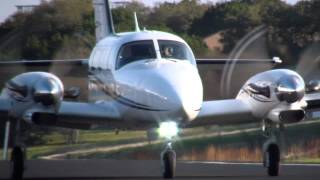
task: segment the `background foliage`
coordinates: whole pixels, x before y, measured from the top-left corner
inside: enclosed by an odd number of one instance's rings
[[[137,12],[140,26],[150,30],[158,30],[170,32],[178,35],[187,41],[198,57],[208,56],[213,57],[227,56],[232,51],[239,40],[260,25],[264,25],[267,29],[267,50],[270,56],[276,55],[287,60],[287,65],[291,66],[297,61],[306,48],[320,41],[320,0],[301,1],[295,5],[290,5],[280,0],[235,0],[212,4],[201,4],[199,0],[183,0],[178,3],[161,3],[154,7],[148,7],[141,3],[133,2],[125,6],[116,8],[112,10],[116,32],[130,31],[134,30],[133,12]],[[92,0],[53,0],[49,2],[44,1],[41,5],[29,13],[16,13],[0,25],[0,60],[36,59],[88,58],[95,43],[95,27]],[[27,128],[31,128],[32,133],[25,138],[30,145],[36,145],[44,143],[43,134],[47,133],[48,129],[39,129],[25,125]],[[207,37],[220,32],[223,49],[215,51],[210,50],[202,40]],[[3,120],[0,125],[3,130]],[[2,140],[3,132],[0,136]]]
[[[183,0],[178,3],[161,3],[152,8],[136,1],[112,10],[116,32],[130,31],[134,29],[133,18],[133,11],[137,12],[141,27],[152,30],[158,30],[167,31],[182,36],[190,45],[198,56],[207,56],[208,49],[202,40],[211,34],[222,32],[221,44],[224,46],[221,52],[209,54],[214,57],[220,54],[228,54],[240,39],[256,27],[263,24],[268,28],[268,52],[280,56],[284,59],[291,59],[293,64],[306,47],[313,43],[318,43],[320,38],[320,2],[316,0],[301,1],[294,5],[290,5],[280,0],[236,0],[212,4],[202,4],[197,0]],[[91,0],[57,0],[43,3],[30,13],[17,13],[0,25],[0,60],[23,59],[47,59],[70,58],[87,58],[95,42],[94,31],[95,27],[92,4]]]

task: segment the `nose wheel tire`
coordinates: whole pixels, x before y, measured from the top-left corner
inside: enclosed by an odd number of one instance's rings
[[[162,155],[163,174],[163,178],[170,179],[174,177],[175,176],[176,162],[176,155],[175,151],[171,150],[166,150]]]
[[[267,166],[268,175],[271,176],[277,176],[279,175],[280,157],[280,151],[277,145],[271,145],[268,149],[266,153],[266,160],[268,161]]]
[[[15,147],[14,147],[11,153],[11,179],[14,180],[21,180],[23,179],[24,165],[24,153],[22,148],[17,146]]]

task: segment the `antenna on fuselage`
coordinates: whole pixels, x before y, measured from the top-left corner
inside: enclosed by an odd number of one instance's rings
[[[109,0],[93,0],[94,11],[96,27],[96,40],[97,42],[105,37],[110,35],[114,35],[115,33],[112,16],[110,2],[109,4]]]
[[[138,21],[136,12],[134,12],[134,16],[135,30],[136,32],[140,32],[140,29]]]

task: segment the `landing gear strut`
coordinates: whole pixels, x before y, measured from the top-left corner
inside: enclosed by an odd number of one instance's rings
[[[161,154],[162,170],[163,179],[164,178],[170,179],[173,178],[175,176],[176,162],[176,154],[174,150],[172,148],[171,142],[168,142],[164,150]]]
[[[15,146],[12,150],[11,155],[11,162],[12,164],[11,169],[12,167],[11,175],[11,179],[14,180],[21,180],[23,179],[24,165],[24,153],[23,149],[19,146]]]
[[[278,128],[277,126],[278,125],[271,122],[269,122],[265,121],[263,125],[263,130],[264,134],[267,139],[265,143],[263,145],[263,150],[264,154],[263,159],[263,166],[267,168],[267,172],[269,176],[278,176],[279,174],[280,162],[281,158],[279,142],[279,138],[281,144],[284,144],[283,139],[283,132],[284,128],[283,124],[280,124]]]
[[[280,150],[277,144],[270,144],[266,152],[265,153],[265,158],[267,171],[269,176],[278,176],[279,174],[280,156]]]
[[[25,168],[24,169],[25,157],[25,151],[21,138],[21,123],[18,119],[17,122],[15,131],[14,147],[12,148],[11,157],[11,179],[14,180],[22,180]]]

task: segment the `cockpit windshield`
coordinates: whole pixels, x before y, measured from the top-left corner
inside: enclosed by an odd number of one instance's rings
[[[117,68],[119,68],[125,65],[135,61],[146,59],[154,59],[156,58],[156,54],[153,41],[151,40],[147,40],[145,41],[141,41],[131,42],[123,45],[120,49],[117,60]]]
[[[161,55],[161,57],[167,59],[186,60],[192,61],[193,57],[193,56],[190,52],[190,51],[185,44],[179,42],[167,40],[158,40],[159,47]]]

